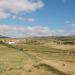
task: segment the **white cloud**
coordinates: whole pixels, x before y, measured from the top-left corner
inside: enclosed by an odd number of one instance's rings
[[[13,36],[13,38],[15,34],[15,37],[19,37],[28,36],[47,36],[52,35],[52,34],[48,27],[34,26],[22,26],[8,25],[0,25],[0,34],[3,35]]]
[[[49,29],[49,27],[45,26],[22,26],[8,25],[0,25],[0,35],[6,35],[14,37],[19,37],[32,36],[50,36],[63,35],[64,30],[60,29],[57,30]]]
[[[72,34],[74,34],[75,36],[75,23],[73,23],[72,26]]]
[[[24,13],[28,12],[32,12],[37,10],[38,9],[42,8],[44,5],[44,4],[42,0],[33,0],[35,1],[31,0],[0,0],[0,14],[1,12],[0,16],[3,18],[6,18],[6,16],[9,17],[7,16],[9,15],[4,15],[7,14],[6,12],[10,12],[15,14],[19,14],[21,12],[26,12]],[[2,15],[5,14],[3,15],[5,16],[1,16],[1,13]],[[31,19],[30,20],[31,22]]]
[[[62,29],[58,29],[57,32],[59,33],[63,33],[65,31]]]
[[[66,24],[72,23],[70,21],[66,21]]]
[[[34,22],[36,20],[33,18],[26,18],[18,17],[15,15],[11,17],[12,19],[17,20],[29,22]]]
[[[2,12],[0,12],[0,19],[7,18],[11,15],[10,14]]]
[[[72,30],[73,33],[75,33],[75,30]]]
[[[27,19],[23,19],[26,21],[30,22],[34,22],[36,20],[33,18],[29,18]]]
[[[52,31],[52,35],[57,36],[61,36],[65,35],[64,32],[65,32],[64,29],[55,29],[53,30]]]
[[[75,23],[71,25],[73,26],[71,27],[75,28]]]

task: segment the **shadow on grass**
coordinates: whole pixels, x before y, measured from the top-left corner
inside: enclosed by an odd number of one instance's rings
[[[61,75],[69,75],[71,74],[67,74],[55,68],[54,67],[44,63],[40,63],[40,64],[34,66],[34,67],[40,69],[38,68],[42,68],[48,71],[50,71],[54,73],[54,74]]]

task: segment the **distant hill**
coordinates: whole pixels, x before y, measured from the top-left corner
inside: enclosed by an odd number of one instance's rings
[[[0,34],[0,38],[11,38],[6,36],[1,35]]]
[[[66,39],[64,40],[68,39],[70,40],[71,38],[71,40],[74,39],[75,41],[75,36],[44,36],[42,37],[26,37],[29,39],[34,39],[43,40],[54,39],[59,40],[63,40]]]
[[[48,36],[44,37],[45,36],[41,37],[29,37],[25,39],[32,40],[36,40],[39,41],[37,40],[42,41],[47,41],[45,42],[52,41],[75,41],[75,36]]]

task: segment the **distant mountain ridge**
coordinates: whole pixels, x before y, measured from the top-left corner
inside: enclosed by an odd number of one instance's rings
[[[75,41],[75,36],[48,36],[44,37],[45,36],[41,37],[29,37],[25,39],[39,40],[44,40],[49,41],[50,40],[54,40],[67,41]]]
[[[11,38],[6,36],[1,35],[0,34],[0,38]]]

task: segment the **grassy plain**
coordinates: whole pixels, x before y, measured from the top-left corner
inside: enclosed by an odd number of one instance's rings
[[[52,41],[47,38],[49,40],[43,39],[45,40],[34,39],[36,40],[31,39],[27,39],[28,42],[25,42],[25,39],[20,39],[18,43],[15,43],[17,44],[13,46],[15,47],[10,47],[6,45],[0,44],[0,75],[75,75],[75,52],[74,48],[75,49],[74,45],[70,45],[70,44],[68,45],[58,44]],[[43,43],[38,43],[41,42]]]

